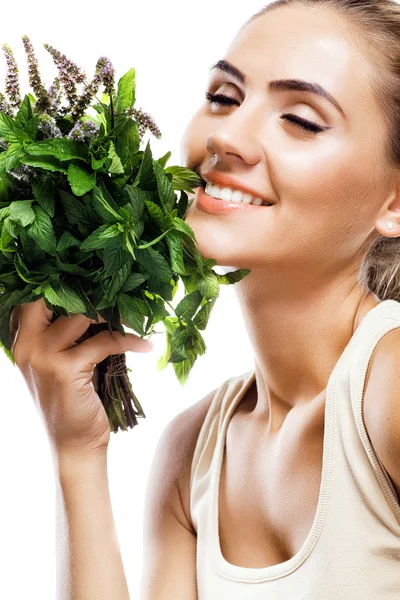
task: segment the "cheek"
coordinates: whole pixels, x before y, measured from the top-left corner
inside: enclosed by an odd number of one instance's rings
[[[182,136],[180,146],[180,155],[181,165],[186,167],[192,169],[199,165],[203,162],[207,137],[205,133],[206,130],[201,115],[202,109],[199,109],[192,117],[185,129]]]
[[[343,238],[347,230],[353,237],[354,227],[364,237],[364,227],[367,229],[373,226],[373,216],[377,198],[380,178],[376,163],[371,160],[371,154],[364,156],[360,155],[360,149],[347,146],[347,152],[344,144],[323,144],[302,142],[303,147],[293,148],[271,159],[271,177],[281,201],[282,214],[290,221],[297,220],[302,223],[306,222],[323,231],[331,231],[340,229]]]

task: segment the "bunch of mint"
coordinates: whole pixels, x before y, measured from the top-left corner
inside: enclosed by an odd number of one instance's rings
[[[141,151],[140,144],[147,128],[158,139],[162,135],[149,114],[135,108],[135,70],[131,69],[120,79],[115,89],[113,65],[107,57],[99,58],[92,80],[72,61],[48,44],[43,45],[51,54],[59,74],[47,91],[43,84],[32,44],[27,36],[23,36],[32,91],[21,100],[17,65],[12,50],[4,43],[3,50],[7,61],[6,94],[0,93],[0,345],[14,365],[10,328],[11,313],[14,307],[43,298],[54,317],[79,313],[96,320],[79,341],[96,334],[103,328],[126,335],[120,319],[142,337],[153,334],[156,323],[163,322],[166,333],[166,350],[157,363],[159,371],[171,363],[181,386],[185,383],[197,357],[204,354],[206,346],[200,331],[205,329],[213,306],[219,294],[219,285],[237,283],[251,271],[243,269],[222,276],[212,270],[217,261],[203,258],[197,250],[194,232],[184,221],[189,204],[188,196],[203,180],[194,172],[182,166],[165,167],[171,152],[157,160],[153,158],[149,143]],[[98,393],[107,413],[112,431],[126,430],[137,425],[137,417],[146,417],[130,383],[124,355],[111,355],[97,366]],[[174,309],[171,303],[178,289],[180,279],[184,283],[185,295]],[[96,95],[102,85],[104,89],[100,100]],[[90,106],[94,109],[92,116],[85,112]],[[98,313],[107,322],[99,324]]]

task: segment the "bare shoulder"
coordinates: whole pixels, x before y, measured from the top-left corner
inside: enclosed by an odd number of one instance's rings
[[[363,407],[363,415],[365,426],[373,446],[376,452],[390,476],[400,499],[400,351],[400,328],[396,328],[385,334],[380,340],[375,348],[368,367],[364,388]]]
[[[187,408],[174,417],[167,426],[163,434],[169,438],[168,446],[170,459],[173,463],[171,470],[171,474],[177,483],[179,495],[178,506],[174,508],[180,513],[180,518],[190,530],[192,533],[196,534],[190,516],[190,475],[193,456],[199,434],[217,389],[216,387],[204,397]]]

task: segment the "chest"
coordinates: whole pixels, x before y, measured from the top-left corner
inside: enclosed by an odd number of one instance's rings
[[[219,531],[221,550],[225,559],[232,564],[248,568],[261,568],[286,561],[298,552],[311,530],[317,507],[321,482],[324,426],[324,403],[320,402],[311,419],[301,427],[290,427],[289,420],[284,435],[267,441],[264,434],[239,413],[233,415],[228,425],[225,450],[221,470],[219,493]]]

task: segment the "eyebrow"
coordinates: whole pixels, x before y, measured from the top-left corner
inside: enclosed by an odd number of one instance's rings
[[[346,114],[336,99],[318,83],[307,82],[303,80],[295,79],[284,79],[282,80],[274,80],[268,82],[268,89],[271,91],[275,90],[284,91],[303,91],[315,94],[329,101],[342,115],[347,120]],[[217,69],[222,71],[230,75],[242,84],[245,85],[245,77],[243,73],[232,64],[225,60],[219,60],[211,66],[210,71]]]

